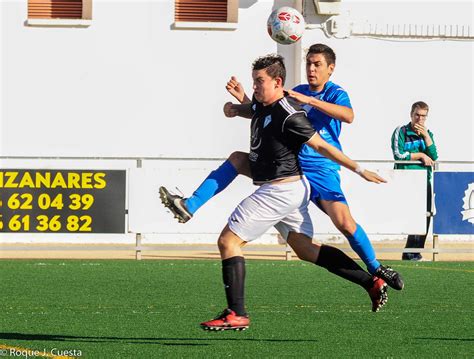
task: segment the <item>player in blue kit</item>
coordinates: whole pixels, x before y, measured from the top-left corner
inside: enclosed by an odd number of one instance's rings
[[[376,258],[375,252],[363,228],[355,222],[350,212],[348,204],[340,185],[339,165],[320,154],[309,146],[304,145],[299,154],[299,163],[311,186],[311,201],[330,217],[334,224],[348,240],[352,248],[356,252],[366,265],[370,273],[386,281],[388,285],[397,290],[403,289],[404,284],[400,274],[390,268],[382,266]],[[342,122],[349,123],[353,122],[354,115],[348,94],[339,86],[328,80],[335,69],[336,55],[331,48],[323,44],[315,44],[309,48],[306,58],[306,72],[308,84],[298,86],[288,92],[289,96],[297,100],[305,111],[313,127],[323,139],[340,150],[342,149],[339,139]],[[160,188],[160,196],[169,203],[169,207],[181,223],[187,222],[204,203],[227,187],[239,173],[251,177],[248,162],[248,153],[240,152],[234,152],[219,168],[211,172],[190,198],[183,198],[170,193],[164,187]],[[245,104],[250,102],[239,82],[233,77],[227,84],[226,89],[240,102]]]
[[[303,144],[307,144],[352,171],[356,172],[366,181],[382,184],[385,180],[372,171],[361,170],[359,165],[320,137],[307,119],[306,112],[302,110],[295,100],[285,96],[283,88],[286,74],[283,58],[278,55],[268,55],[256,59],[252,65],[252,73],[254,94],[252,103],[236,104],[227,103],[224,107],[224,114],[228,117],[240,116],[250,119],[250,148],[248,159],[251,179],[258,188],[238,205],[230,216],[217,241],[222,267],[222,277],[228,306],[216,318],[200,323],[203,330],[246,330],[251,323],[245,306],[245,290],[246,264],[241,247],[258,238],[270,228],[275,227],[300,258],[323,268],[338,276],[361,286],[368,292],[372,302],[372,310],[376,311],[387,302],[386,283],[364,271],[358,264],[340,250],[330,246],[312,243],[313,227],[308,211],[310,196],[310,187],[302,172],[298,159],[299,152]],[[166,206],[168,198],[164,196],[163,200]]]

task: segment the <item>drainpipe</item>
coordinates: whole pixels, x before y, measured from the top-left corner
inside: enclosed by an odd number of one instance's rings
[[[295,85],[298,85],[302,83],[301,73],[302,63],[302,54],[303,48],[302,43],[302,39],[293,45],[294,51],[293,55],[294,59],[294,77]],[[302,15],[304,11],[304,0],[294,0],[294,8],[300,12]]]

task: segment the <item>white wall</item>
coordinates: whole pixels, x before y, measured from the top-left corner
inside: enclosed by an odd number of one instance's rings
[[[0,156],[133,156],[224,157],[232,151],[248,149],[248,121],[226,119],[222,114],[222,104],[231,99],[223,87],[231,74],[236,75],[250,92],[251,87],[250,68],[252,61],[260,55],[277,51],[287,57],[288,87],[304,80],[303,50],[316,42],[323,42],[334,48],[338,57],[333,81],[343,86],[350,94],[356,115],[355,123],[344,127],[342,139],[346,152],[355,159],[391,159],[390,137],[395,126],[409,122],[410,105],[417,100],[425,100],[431,107],[428,125],[434,132],[441,160],[474,160],[473,138],[473,41],[392,41],[366,38],[328,39],[321,30],[307,30],[298,46],[287,47],[274,43],[266,34],[266,20],[272,7],[295,3],[288,1],[240,0],[237,30],[173,30],[174,2],[162,0],[148,1],[117,1],[93,0],[93,24],[88,28],[50,28],[25,26],[27,0],[0,0]],[[348,1],[342,0],[343,9],[354,20],[363,19],[371,22],[472,24],[472,2]],[[312,3],[306,0],[305,13],[310,23],[321,23],[329,18],[315,15]],[[188,186],[196,180],[183,178],[183,186]]]
[[[234,73],[242,77],[249,76],[251,61],[259,55],[276,51],[276,44],[269,40],[265,26],[255,26],[257,19],[265,19],[271,8],[272,2],[249,2],[249,8],[241,4],[239,28],[235,31],[173,30],[174,1],[94,1],[92,26],[88,28],[49,28],[25,27],[26,1],[2,1],[2,41],[1,45],[2,67],[2,155],[159,156],[223,156],[237,147],[245,148],[247,144],[247,123],[243,121],[226,121],[222,114],[222,105],[228,99],[224,87],[229,76]],[[231,142],[227,137],[229,133],[236,133]]]
[[[352,37],[347,39],[326,38],[321,30],[308,30],[303,39],[303,49],[316,42],[324,42],[333,48],[337,55],[337,67],[332,79],[349,92],[356,117],[354,124],[345,127],[341,137],[346,151],[355,158],[391,159],[390,138],[395,127],[410,122],[409,114],[412,103],[422,99],[430,105],[430,111],[427,125],[434,132],[440,159],[447,161],[461,160],[472,161],[474,157],[473,136],[474,132],[473,89],[473,41],[407,39],[403,40]],[[471,38],[474,30],[473,1],[366,1],[342,0],[342,12],[350,11],[349,20],[358,23],[365,21],[371,24],[438,24],[471,25]],[[329,18],[314,15],[314,7],[308,2],[306,10],[309,20],[318,23],[323,22]],[[369,133],[371,138],[369,142],[363,140]]]
[[[92,26],[88,28],[48,28],[26,27],[26,0],[2,0],[1,5],[1,76],[2,82],[1,109],[1,155],[154,156],[182,156],[213,157],[224,156],[234,149],[247,147],[248,131],[246,121],[226,120],[222,115],[222,104],[230,99],[223,88],[230,74],[236,74],[250,91],[250,64],[259,55],[279,51],[289,58],[289,85],[294,84],[293,48],[275,45],[266,34],[265,21],[273,5],[272,1],[241,1],[238,29],[234,31],[216,30],[172,30],[174,5],[172,1],[94,1]],[[355,158],[390,159],[389,139],[394,128],[409,121],[409,106],[418,99],[426,100],[431,107],[429,123],[435,134],[442,160],[473,160],[473,43],[465,41],[394,41],[354,38],[344,39],[326,38],[321,30],[307,30],[301,44],[304,50],[313,42],[324,42],[334,48],[338,56],[337,67],[333,79],[349,91],[356,114],[356,122],[343,131],[343,141],[348,152]],[[472,2],[382,2],[342,1],[344,11],[350,11],[352,19],[364,19],[374,22],[411,23],[472,23]],[[310,1],[306,1],[305,11],[310,22],[319,22],[328,18],[314,15],[314,7]],[[368,133],[376,134],[368,144],[359,140]],[[277,5],[288,2],[277,1]]]

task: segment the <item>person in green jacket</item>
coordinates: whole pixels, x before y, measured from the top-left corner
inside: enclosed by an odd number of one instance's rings
[[[428,130],[425,124],[428,116],[429,107],[424,101],[417,101],[412,106],[410,115],[411,121],[406,125],[400,126],[396,128],[392,135],[391,142],[392,152],[395,160],[400,161],[420,161],[420,164],[395,164],[395,169],[421,169],[427,171],[427,211],[431,213],[432,207],[432,187],[431,182],[433,166],[438,157],[437,150],[432,132]],[[424,248],[431,217],[427,217],[426,235],[409,235],[406,243],[405,248]],[[403,260],[422,260],[421,254],[419,253],[405,253],[401,256]]]

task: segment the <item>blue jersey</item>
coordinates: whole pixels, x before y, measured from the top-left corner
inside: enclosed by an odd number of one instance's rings
[[[339,141],[339,137],[341,130],[341,121],[337,119],[333,118],[309,105],[304,105],[303,108],[307,113],[308,118],[315,129],[324,140],[342,151],[342,147]],[[307,96],[314,97],[322,101],[352,108],[347,92],[338,85],[328,81],[325,85],[323,90],[319,92],[311,91],[308,85],[300,85],[292,89]],[[323,156],[307,145],[304,145],[301,150],[299,156],[300,163],[303,169],[306,167],[323,166],[326,168],[332,168],[337,170],[341,167],[331,160]]]

